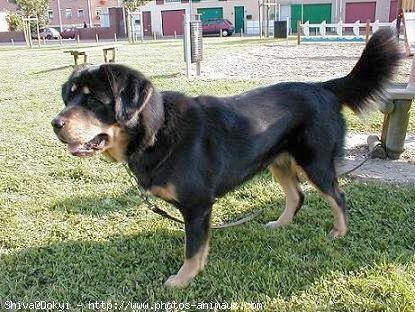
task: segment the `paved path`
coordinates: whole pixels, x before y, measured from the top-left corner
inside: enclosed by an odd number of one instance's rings
[[[405,151],[399,160],[392,160],[370,159],[358,169],[351,174],[352,177],[368,181],[374,181],[384,183],[405,183],[415,185],[415,134],[407,135],[405,143]],[[368,153],[367,143],[366,141],[368,134],[349,133],[346,137],[346,156],[338,168],[339,172],[347,171],[360,163]]]

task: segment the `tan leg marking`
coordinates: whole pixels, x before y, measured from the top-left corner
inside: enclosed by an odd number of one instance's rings
[[[206,263],[209,249],[209,239],[208,238],[204,244],[201,247],[197,254],[196,254],[191,258],[185,259],[184,263],[176,275],[170,276],[165,283],[165,286],[170,287],[183,287],[187,286],[190,281],[203,269]]]
[[[330,196],[326,196],[327,199],[331,206],[332,211],[334,216],[334,228],[331,230],[329,235],[334,239],[339,238],[345,235],[347,231],[347,228],[345,216],[343,209],[336,203],[335,199]]]
[[[278,181],[282,187],[285,193],[286,199],[286,203],[285,208],[278,220],[267,223],[266,226],[272,228],[277,228],[288,224],[292,222],[300,201],[300,196],[298,192],[299,187],[298,184],[295,167],[292,160],[290,156],[284,156],[283,155],[284,159],[280,159],[275,163],[270,166],[270,170],[273,175]]]

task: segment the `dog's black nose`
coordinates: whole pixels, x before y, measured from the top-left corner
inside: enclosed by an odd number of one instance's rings
[[[63,128],[65,124],[65,120],[61,117],[57,117],[53,119],[51,123],[53,127],[53,128],[58,130]]]

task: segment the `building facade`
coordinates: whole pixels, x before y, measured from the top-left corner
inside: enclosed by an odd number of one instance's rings
[[[101,26],[102,23],[103,13],[108,12],[108,8],[118,7],[122,6],[122,0],[49,0],[49,8],[48,13],[49,21],[49,25],[56,28],[63,27],[61,28],[74,27],[83,27],[84,23],[89,27],[94,27]]]
[[[242,31],[246,33],[248,22],[259,22],[260,18],[264,20],[269,19],[289,20],[291,31],[296,31],[297,21],[318,23],[324,20],[328,23],[341,21],[350,22],[371,20],[390,21],[395,20],[398,0],[267,0],[191,0],[150,0],[134,14],[133,24],[137,27],[143,21],[143,34],[150,37],[154,33],[160,36],[170,36],[183,34],[183,17],[185,13],[200,14],[202,20],[213,18],[226,18],[234,24],[236,32]],[[84,21],[88,27],[107,25],[104,20],[109,8],[123,6],[122,0],[49,0],[49,8],[48,13],[49,25],[56,28],[83,27]],[[15,4],[10,0],[0,0],[0,12],[17,10]],[[268,6],[260,5],[263,3],[272,4]],[[5,13],[0,18],[4,19]]]
[[[212,18],[223,18],[227,19],[233,23],[237,32],[244,31],[246,19],[258,19],[259,6],[257,0],[194,0],[191,2],[188,0],[158,0],[154,1],[150,1],[145,5],[140,8],[140,12],[134,14],[134,23],[138,25],[141,17],[143,24],[143,32],[145,36],[149,36],[154,33],[160,36],[173,36],[174,34],[181,35],[183,32],[183,23],[184,15],[190,12],[192,14],[200,14],[202,21]]]
[[[319,23],[325,20],[328,23],[341,21],[353,23],[358,20],[363,22],[369,19],[373,21],[378,20],[382,22],[395,20],[398,0],[275,0],[193,0],[190,4],[190,0],[153,0],[140,8],[140,12],[135,14],[134,23],[139,24],[140,17],[143,22],[143,31],[145,36],[150,36],[154,33],[160,36],[169,36],[182,34],[183,15],[191,10],[191,14],[200,14],[202,20],[213,18],[226,18],[233,23],[237,32],[247,32],[247,24],[258,23],[260,19],[270,19],[289,20],[292,32],[296,31],[297,21]],[[260,5],[266,3],[271,5]]]

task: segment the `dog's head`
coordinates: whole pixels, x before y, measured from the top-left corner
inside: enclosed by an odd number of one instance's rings
[[[76,156],[92,156],[104,152],[117,159],[122,158],[122,154],[128,143],[127,133],[129,129],[137,128],[140,121],[140,114],[146,106],[151,104],[155,92],[151,82],[138,72],[121,65],[106,64],[98,66],[86,66],[76,69],[62,87],[62,97],[66,107],[52,120],[53,129],[60,140],[67,145],[70,153]]]

